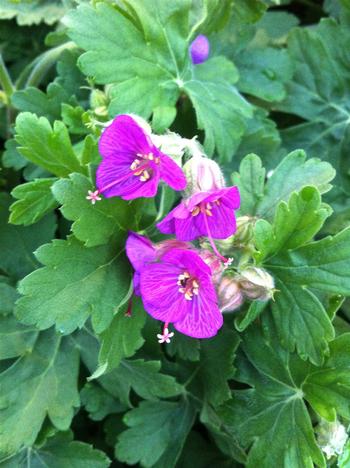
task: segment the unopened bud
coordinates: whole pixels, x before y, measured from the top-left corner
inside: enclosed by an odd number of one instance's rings
[[[197,155],[191,158],[183,167],[188,183],[186,193],[188,196],[202,191],[206,192],[212,190],[223,188],[225,185],[224,177],[217,163],[209,158]]]
[[[212,274],[212,280],[214,284],[216,284],[220,281],[222,273],[223,273],[224,269],[222,262],[217,256],[217,255],[212,252],[208,250],[201,250],[199,253],[200,256],[206,264],[210,267]]]
[[[218,286],[217,290],[219,301],[219,307],[222,312],[228,312],[233,311],[237,309],[242,305],[244,298],[241,290],[239,284],[235,278],[231,277],[223,277]]]
[[[272,298],[275,290],[274,285],[274,280],[272,276],[266,271],[260,268],[254,267],[248,267],[240,273],[239,280],[240,286],[245,296],[252,299],[257,299],[265,301]]]
[[[237,229],[234,238],[234,244],[237,246],[246,246],[252,241],[254,233],[254,228],[256,220],[254,217],[246,216],[239,216],[236,221],[237,225]]]
[[[168,132],[164,135],[160,135],[152,134],[152,141],[161,151],[167,155],[172,157],[172,158],[177,164],[181,166],[182,157],[185,151],[186,146],[188,140],[183,138],[179,135],[173,132]]]
[[[170,239],[158,243],[154,245],[155,248],[157,253],[157,257],[159,258],[163,256],[164,254],[170,250],[175,249],[187,250],[191,250],[192,246],[189,242],[180,241],[176,239]]]
[[[90,95],[90,106],[94,111],[98,108],[103,107],[107,108],[108,104],[108,99],[105,93],[101,90],[97,89],[93,89]]]
[[[202,34],[197,36],[191,44],[190,47],[190,54],[192,62],[194,65],[199,64],[205,62],[208,58],[210,50],[210,44],[208,39],[204,34],[203,36]]]
[[[322,450],[326,455],[327,459],[330,459],[332,456],[341,455],[344,449],[345,444],[348,438],[348,433],[347,435],[346,429],[339,421],[331,422],[325,421],[327,420],[322,420],[316,429],[317,435],[317,440],[318,444]]]

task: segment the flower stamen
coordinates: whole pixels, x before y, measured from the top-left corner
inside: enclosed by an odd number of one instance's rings
[[[192,300],[193,296],[194,295],[198,296],[199,294],[199,284],[197,280],[191,277],[189,273],[186,270],[184,273],[179,275],[177,283],[180,287],[178,290],[180,293],[184,294],[186,300]]]

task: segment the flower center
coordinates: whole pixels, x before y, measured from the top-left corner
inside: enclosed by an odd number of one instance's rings
[[[212,216],[213,215],[212,211],[213,207],[213,204],[220,205],[220,201],[219,199],[209,203],[211,202],[201,202],[200,204],[196,205],[194,209],[190,212],[192,216],[196,216],[200,213],[204,214],[208,216]]]
[[[151,151],[150,153],[146,154],[137,153],[137,157],[130,166],[130,168],[134,176],[137,176],[141,182],[146,182],[152,178],[154,172],[151,165],[151,160],[154,164],[158,164],[160,161],[159,157],[155,157]]]
[[[190,274],[186,271],[181,274],[178,277],[177,285],[181,287],[178,289],[180,293],[184,294],[186,300],[192,300],[193,296],[194,295],[198,295],[199,293],[199,285],[198,281],[194,278],[192,278]]]

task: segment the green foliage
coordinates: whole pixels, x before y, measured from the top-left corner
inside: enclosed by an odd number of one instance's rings
[[[349,467],[350,444],[337,447],[330,459],[325,452],[341,442],[329,429],[340,423],[347,430],[350,419],[350,200],[349,158],[350,132],[349,0],[304,1],[274,0],[53,0],[0,1],[0,468],[99,468],[131,465],[148,468],[241,468]],[[215,241],[219,252],[234,261],[222,272],[242,294],[240,308],[224,314],[224,324],[215,337],[200,340],[178,333],[171,322],[167,325],[174,334],[170,343],[158,343],[157,336],[165,325],[146,314],[124,246],[130,230],[147,237],[155,244],[170,238],[160,234],[155,226],[184,196],[161,182],[157,196],[127,202],[116,196],[93,203],[85,197],[96,188],[96,170],[101,161],[99,138],[111,119],[122,112],[138,115],[151,122],[154,143],[160,147],[159,136],[166,135],[167,141],[160,149],[183,164],[192,156],[188,139],[182,161],[171,139],[176,134],[202,143],[205,153],[219,163],[228,185],[238,185],[241,200],[235,236]],[[210,55],[204,63],[193,65],[188,48],[199,33],[210,38]],[[193,246],[212,250],[203,238]],[[219,273],[212,282],[222,282]]]
[[[107,243],[112,236],[120,241],[124,240],[128,229],[138,229],[142,214],[139,209],[140,205],[140,201],[132,202],[126,202],[120,199],[103,199],[97,206],[93,206],[86,198],[88,190],[93,190],[93,186],[88,178],[82,174],[74,173],[67,179],[61,179],[54,184],[52,188],[52,192],[57,201],[62,204],[61,211],[65,218],[69,220],[74,221],[71,229],[77,239],[85,243],[86,247],[92,247]]]
[[[158,467],[166,466],[174,467],[183,447],[186,437],[194,421],[195,412],[192,405],[188,401],[184,400],[177,403],[173,402],[142,402],[138,408],[132,410],[125,415],[124,422],[130,427],[120,435],[116,448],[116,455],[119,460],[132,464],[136,463],[140,461],[142,466],[149,467],[153,466]]]
[[[3,468],[17,468],[40,467],[49,466],[53,468],[62,468],[67,465],[74,466],[74,468],[106,468],[110,465],[110,461],[106,455],[101,451],[94,449],[91,445],[81,442],[74,441],[71,432],[61,432],[47,440],[44,444],[20,451],[17,455],[1,462],[0,459],[0,466]]]
[[[37,259],[45,266],[33,272],[20,283],[19,290],[23,296],[17,303],[16,314],[24,324],[35,324],[41,329],[45,329],[55,324],[57,329],[63,333],[70,333],[78,327],[82,326],[90,315],[96,332],[101,332],[112,322],[113,312],[123,300],[129,289],[130,279],[129,275],[125,273],[127,266],[121,251],[117,250],[110,245],[92,248],[87,251],[80,242],[73,237],[66,240],[55,240],[50,244],[42,246],[36,253]]]
[[[53,128],[45,117],[38,118],[33,114],[25,112],[18,115],[16,122],[16,140],[19,145],[18,151],[27,159],[55,175],[63,177],[67,176],[70,172],[80,172],[82,169],[78,159],[73,150],[67,129],[61,121],[55,121]]]
[[[77,390],[78,352],[72,345],[69,339],[58,336],[51,330],[41,333],[36,341],[31,353],[24,357],[19,359],[7,370],[0,374],[0,386],[1,390],[0,403],[0,418],[1,454],[6,455],[12,454],[24,446],[28,446],[34,443],[45,417],[49,416],[51,422],[60,430],[68,430],[74,413],[74,407],[79,406],[79,395]]]
[[[127,10],[128,14],[121,14],[116,7],[100,2],[94,8],[83,5],[66,17],[65,22],[69,29],[69,36],[87,52],[80,57],[80,64],[85,74],[94,78],[97,83],[111,84],[110,92],[111,100],[109,110],[112,115],[131,111],[147,118],[153,113],[153,120],[157,131],[161,131],[172,123],[176,114],[173,109],[181,93],[185,92],[191,100],[196,112],[198,127],[205,130],[205,148],[210,155],[216,147],[222,159],[227,161],[239,142],[245,127],[245,119],[252,115],[252,108],[233,86],[238,78],[234,65],[222,57],[215,57],[204,64],[197,66],[191,65],[188,53],[188,46],[195,33],[198,23],[192,26],[190,21],[191,5],[190,0],[177,0],[170,4],[159,0],[149,8],[150,2],[136,1]],[[210,17],[204,1],[198,8],[199,23]],[[124,39],[121,43],[115,31]],[[127,52],[130,47],[133,51],[132,56]],[[150,10],[157,12],[155,16]],[[220,74],[216,74],[219,66]]]
[[[43,21],[48,24],[53,24],[63,16],[69,7],[70,7],[74,4],[74,0],[31,0],[30,2],[26,1],[0,0],[0,19],[7,19],[15,17],[19,25],[26,25],[37,24]]]
[[[51,188],[56,179],[51,178],[46,179],[37,179],[31,182],[17,186],[10,194],[19,201],[12,204],[10,208],[11,214],[9,220],[12,224],[20,224],[26,226],[34,223],[40,220],[45,215],[53,210],[57,207],[57,203],[51,192]]]

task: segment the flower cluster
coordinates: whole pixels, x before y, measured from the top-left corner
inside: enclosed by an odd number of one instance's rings
[[[215,242],[230,238],[236,231],[235,211],[240,207],[240,195],[237,187],[226,187],[223,175],[217,163],[207,157],[196,140],[188,140],[170,132],[163,136],[153,134],[147,122],[135,115],[118,115],[103,131],[99,141],[99,151],[102,157],[96,176],[97,189],[89,192],[86,198],[94,204],[102,199],[117,196],[129,201],[139,197],[154,197],[161,180],[176,191],[182,191],[183,197],[179,204],[158,223],[157,227],[161,233],[176,236],[171,240],[166,240],[157,244],[152,243],[147,237],[130,232],[126,245],[126,253],[135,271],[133,280],[134,294],[141,296],[145,309],[153,318],[164,322],[163,333],[158,335],[159,343],[169,343],[173,335],[169,330],[170,322],[178,332],[197,338],[209,338],[215,335],[223,323],[222,312],[234,310],[242,304],[244,293],[248,297],[267,297],[269,292],[265,291],[262,283],[265,278],[263,273],[248,272],[239,280],[224,275],[233,258],[226,258],[219,251]],[[181,168],[181,158],[186,153],[188,160]]]

